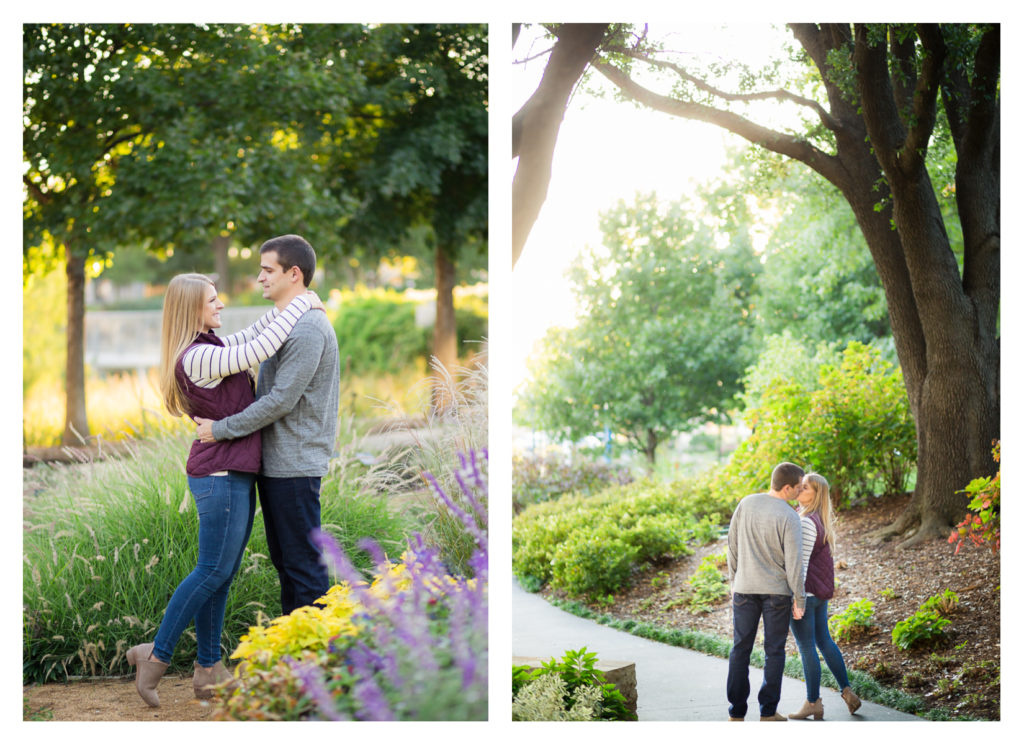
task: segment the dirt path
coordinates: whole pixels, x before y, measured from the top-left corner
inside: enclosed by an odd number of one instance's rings
[[[191,676],[181,677],[170,675],[162,679],[158,689],[161,705],[154,709],[145,704],[136,692],[133,678],[79,681],[23,686],[26,705],[26,718],[45,718],[54,721],[203,721],[212,720],[212,707],[194,697]]]

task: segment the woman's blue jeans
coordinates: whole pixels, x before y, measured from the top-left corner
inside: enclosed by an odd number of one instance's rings
[[[805,612],[800,620],[791,619],[790,623],[793,634],[800,652],[807,692],[807,700],[813,703],[820,697],[821,668],[818,655],[819,650],[841,690],[849,685],[847,670],[841,653],[831,636],[828,627],[828,600],[808,595],[806,599]]]
[[[188,477],[188,484],[194,498],[199,518],[198,557],[196,567],[178,586],[171,598],[154,641],[154,656],[169,663],[181,633],[195,619],[197,645],[197,663],[207,668],[221,660],[220,642],[228,591],[239,566],[252,529],[256,501],[255,474],[229,471],[227,476]]]

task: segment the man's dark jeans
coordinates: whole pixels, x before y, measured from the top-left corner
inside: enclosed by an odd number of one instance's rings
[[[312,604],[327,592],[329,585],[327,570],[321,560],[321,551],[313,542],[311,533],[320,527],[320,477],[283,478],[260,476],[257,483],[271,561],[277,570],[281,587],[282,614],[286,615],[296,608]]]
[[[787,595],[733,593],[733,606],[734,642],[730,653],[727,686],[730,717],[743,718],[747,710],[747,699],[750,691],[749,678],[749,662],[760,619],[764,618],[764,641],[765,661],[763,681],[758,696],[761,717],[775,715],[779,701],[785,661],[785,648],[793,602],[792,597]]]

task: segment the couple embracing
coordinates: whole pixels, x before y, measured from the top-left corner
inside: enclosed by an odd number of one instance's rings
[[[852,715],[862,704],[850,686],[844,660],[828,629],[828,601],[834,593],[834,571],[832,551],[835,542],[829,484],[820,474],[806,473],[793,463],[781,463],[774,468],[769,492],[747,496],[739,502],[730,523],[727,556],[733,608],[734,640],[730,654],[727,687],[730,721],[742,721],[746,715],[749,692],[749,660],[760,621],[763,617],[765,661],[763,682],[758,695],[761,721],[786,721],[777,711],[780,698],[788,631],[791,627],[801,656],[808,698],[799,711],[788,715],[792,719],[823,719],[823,704],[819,695],[821,672],[819,650],[840,687],[841,695]],[[797,512],[787,503],[793,499],[798,503]]]
[[[194,621],[197,646],[193,687],[197,698],[210,698],[212,687],[233,680],[221,659],[221,638],[228,591],[240,565],[252,529],[258,489],[270,556],[280,579],[282,613],[313,603],[328,591],[328,574],[310,534],[320,526],[320,485],[335,447],[340,379],[337,340],[317,295],[307,290],[316,268],[314,248],[300,236],[285,234],[261,245],[259,282],[274,307],[249,328],[229,336],[216,336],[222,304],[213,281],[201,274],[178,274],[168,285],[163,309],[159,387],[169,413],[188,416],[199,426],[186,463],[187,481],[199,515],[197,567],[176,586],[154,639],[127,650],[126,659],[136,670],[136,689],[147,704],[158,707],[157,684],[168,666],[181,633]]]

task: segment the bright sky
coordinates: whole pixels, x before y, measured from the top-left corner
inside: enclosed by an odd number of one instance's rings
[[[673,117],[614,100],[611,96],[599,99],[578,90],[567,111],[558,135],[549,194],[511,278],[513,296],[534,299],[528,306],[518,308],[511,355],[515,368],[511,377],[515,385],[526,376],[525,360],[549,326],[573,324],[575,303],[563,273],[585,246],[600,245],[599,213],[613,206],[619,199],[631,200],[635,193],[655,191],[662,200],[673,200],[685,196],[695,184],[714,179],[721,171],[727,147],[740,145],[742,140],[715,126]],[[785,30],[761,25],[734,24],[729,26],[691,25],[673,30],[651,26],[652,39],[672,34],[671,48],[715,54],[724,60],[741,57],[754,64],[777,56],[781,40],[789,38]],[[535,90],[547,60],[547,56],[513,67],[513,111]],[[548,43],[521,37],[513,53],[517,60],[545,50]],[[595,73],[591,82],[611,91],[613,86]],[[513,160],[509,177],[510,183],[517,162]]]

